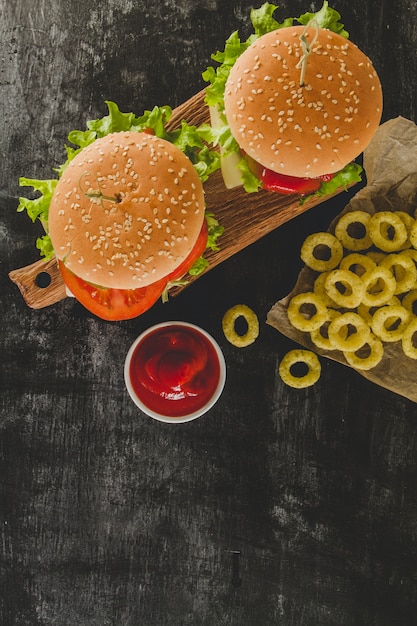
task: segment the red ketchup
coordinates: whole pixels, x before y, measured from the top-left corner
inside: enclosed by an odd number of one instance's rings
[[[195,327],[186,325],[176,324],[166,327],[156,328],[142,338],[133,351],[129,370],[130,381],[134,391],[142,403],[154,412],[167,417],[183,417],[199,410],[206,405],[217,389],[220,378],[220,367],[219,358],[215,349],[207,337]]]

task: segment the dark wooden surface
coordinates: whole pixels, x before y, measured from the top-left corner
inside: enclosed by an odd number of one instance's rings
[[[294,391],[282,385],[276,373],[278,361],[293,344],[264,323],[268,309],[291,289],[300,268],[299,245],[307,233],[326,226],[346,202],[349,194],[314,209],[283,226],[219,266],[167,304],[160,304],[139,319],[113,324],[99,321],[68,299],[43,310],[28,309],[7,272],[37,260],[34,239],[40,232],[25,216],[16,213],[19,176],[49,177],[52,166],[62,161],[66,133],[105,113],[104,99],[116,100],[122,110],[140,112],[156,104],[179,105],[204,86],[200,73],[233,29],[248,34],[249,1],[173,0],[0,0],[1,14],[0,296],[1,300],[0,527],[0,623],[4,626],[414,626],[417,622],[417,406],[374,385],[342,365],[323,359],[323,375],[315,388]],[[123,363],[128,347],[141,330],[166,318],[195,322],[213,334],[224,350],[228,371],[226,388],[217,406],[201,420],[177,427],[156,423],[138,412],[123,387]],[[333,0],[354,40],[373,60],[382,80],[385,97],[384,120],[400,114],[417,122],[417,8],[414,1]],[[252,307],[262,321],[258,342],[242,351],[224,341],[220,319],[227,308],[240,301]],[[322,3],[282,0],[277,16],[297,15]]]

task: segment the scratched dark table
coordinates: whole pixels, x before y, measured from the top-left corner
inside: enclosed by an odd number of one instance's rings
[[[137,320],[114,323],[100,322],[70,298],[38,311],[28,308],[7,272],[38,260],[35,239],[41,233],[25,216],[16,212],[20,176],[50,178],[52,167],[62,162],[67,133],[106,113],[105,99],[115,100],[122,110],[139,114],[156,104],[177,106],[205,86],[201,74],[233,29],[248,36],[250,2],[223,0],[0,0],[1,14],[1,140],[0,177],[1,270],[0,559],[0,623],[4,626],[414,626],[417,622],[417,405],[373,384],[342,365],[322,358],[323,373],[317,386],[299,392],[284,386],[276,374],[278,361],[293,344],[264,322],[269,308],[292,288],[301,265],[298,248],[306,234],[325,227],[347,202],[351,191],[291,221],[213,270],[167,304],[159,304]],[[181,426],[164,425],[142,415],[130,400],[123,384],[123,362],[130,344],[143,329],[168,318],[186,320],[202,326],[216,338],[224,350],[229,375],[221,400],[204,418]],[[384,120],[401,115],[417,122],[417,4],[413,1],[333,0],[353,40],[372,58],[385,90]],[[228,307],[242,301],[253,308],[261,320],[260,338],[247,349],[236,349],[223,338],[220,319]],[[321,2],[282,0],[276,16],[279,20],[321,7]]]

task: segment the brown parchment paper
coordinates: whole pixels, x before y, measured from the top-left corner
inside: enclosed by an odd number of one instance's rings
[[[398,210],[405,211],[413,215],[417,205],[417,127],[413,122],[402,117],[398,117],[382,124],[365,152],[363,162],[367,184],[351,200],[341,213],[329,226],[328,230],[334,233],[334,225],[339,217],[349,211],[360,210],[372,213],[383,210]],[[384,356],[379,365],[368,371],[355,370],[369,380],[417,403],[417,361],[404,356],[400,342],[394,343],[384,343]],[[275,328],[283,334],[320,355],[337,361],[349,367],[341,353],[337,351],[325,351],[320,349],[311,342],[308,335],[292,327],[287,317],[287,305],[292,296],[298,293],[311,290],[317,273],[304,266],[293,289],[288,295],[273,305],[267,316],[267,323]]]

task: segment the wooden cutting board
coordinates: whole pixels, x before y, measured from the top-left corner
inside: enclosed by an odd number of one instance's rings
[[[216,171],[205,184],[206,203],[208,212],[213,212],[219,222],[224,228],[224,232],[219,241],[221,250],[214,252],[210,250],[204,255],[209,262],[208,271],[286,222],[322,202],[323,198],[313,198],[301,205],[297,196],[285,196],[261,190],[256,193],[247,194],[242,187],[229,190],[225,188],[220,171]],[[27,305],[32,308],[42,308],[53,304],[67,297],[66,291],[55,259],[47,261],[40,259],[32,264],[10,272],[9,277],[18,287]],[[180,126],[181,120],[186,119],[189,124],[198,126],[209,121],[209,111],[204,102],[204,89],[176,108],[168,125],[168,130]],[[187,285],[170,290],[170,294],[175,295],[197,280],[198,277],[191,277]]]

